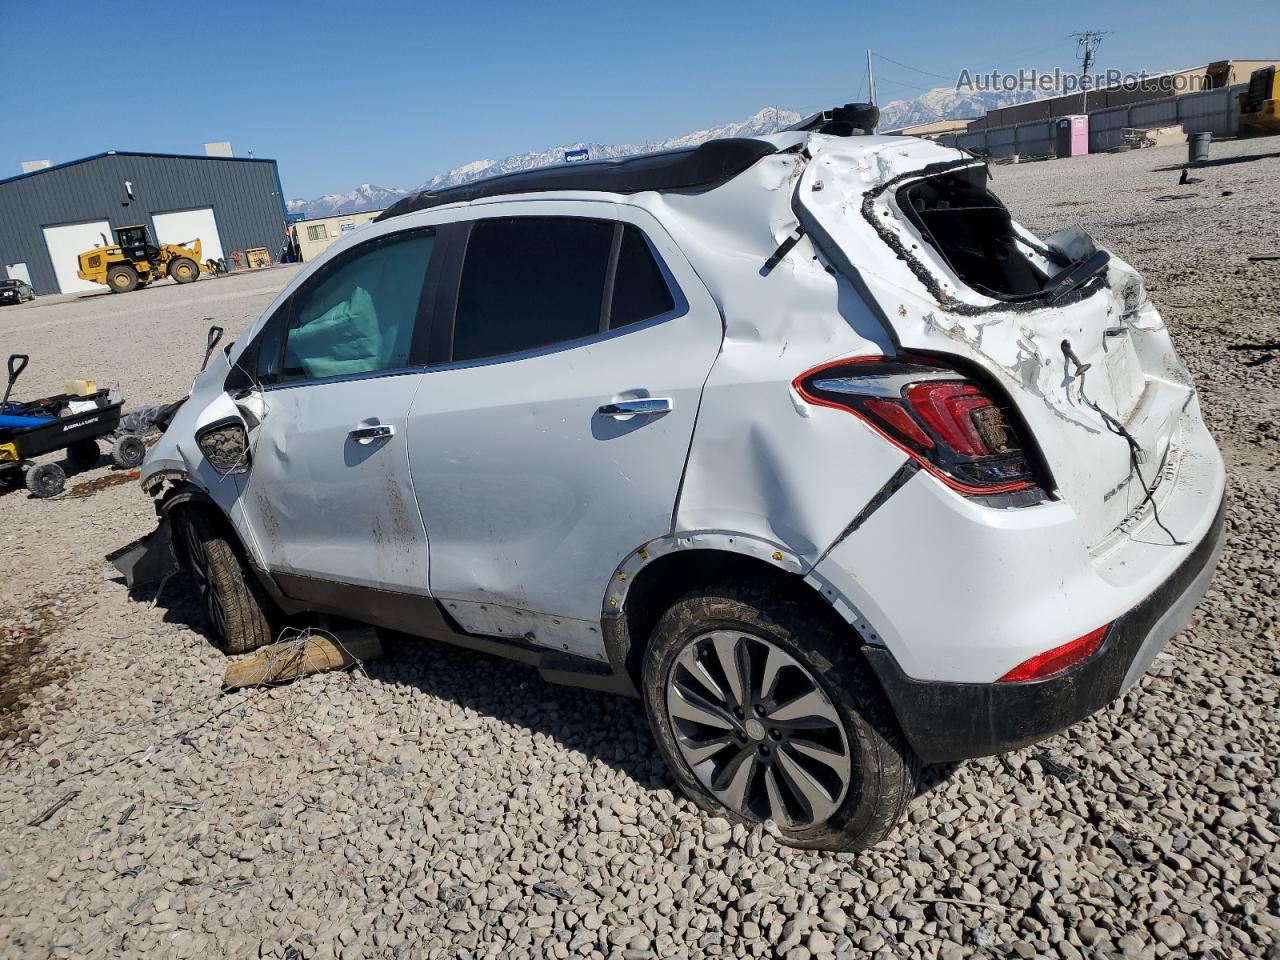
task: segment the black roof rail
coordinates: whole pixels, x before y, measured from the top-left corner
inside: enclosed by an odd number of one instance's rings
[[[554,191],[596,191],[620,194],[631,194],[648,191],[702,191],[722,185],[777,149],[766,141],[748,138],[709,140],[694,148],[687,148],[621,158],[546,167],[497,176],[437,191],[424,190],[400,199],[375,218],[375,222],[434,207],[502,195]]]
[[[810,131],[837,136],[850,136],[874,133],[879,122],[880,113],[876,104],[857,102],[826,109],[802,120],[788,129],[794,131]]]

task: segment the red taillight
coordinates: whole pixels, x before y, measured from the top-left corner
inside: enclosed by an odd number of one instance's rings
[[[995,406],[974,384],[951,382],[927,382],[907,387],[906,396],[913,409],[958,453],[971,457],[989,456],[994,453],[979,433],[972,417],[974,411]]]
[[[885,423],[925,448],[930,448],[934,446],[933,442],[900,404],[894,401],[872,398],[865,401],[866,410],[875,414]]]
[[[893,358],[877,357],[845,359],[806,372],[794,381],[795,389],[809,402],[848,411],[863,420],[947,484],[967,494],[989,494],[1026,490],[1036,486],[1032,470],[1007,409],[975,381],[933,359],[903,354]]]
[[[998,682],[1009,683],[1044,679],[1060,673],[1089,657],[1099,649],[1109,628],[1108,624],[1065,644],[1039,654],[1023,662],[999,678]]]

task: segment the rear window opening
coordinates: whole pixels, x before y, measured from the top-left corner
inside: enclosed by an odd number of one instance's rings
[[[984,168],[976,167],[934,177],[902,187],[897,193],[898,205],[919,231],[925,241],[935,248],[959,279],[974,290],[997,299],[1019,299],[1037,297],[1045,291],[1049,278],[1026,254],[1023,240],[1016,234],[1008,210],[986,187],[986,174]]]

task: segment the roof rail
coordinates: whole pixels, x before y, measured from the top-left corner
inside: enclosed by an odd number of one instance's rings
[[[651,191],[701,191],[720,186],[778,149],[766,141],[747,138],[709,140],[696,147],[638,155],[624,158],[546,167],[497,176],[437,191],[424,190],[400,199],[377,217],[375,222],[434,207],[498,196],[553,191],[594,191],[623,194]]]
[[[871,134],[875,132],[879,122],[880,112],[875,104],[859,102],[825,109],[801,121],[788,129],[795,131],[811,131],[834,136],[847,136]]]

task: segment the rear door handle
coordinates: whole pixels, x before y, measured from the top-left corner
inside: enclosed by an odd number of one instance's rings
[[[619,418],[639,415],[644,416],[663,414],[671,412],[674,407],[671,398],[643,398],[632,400],[618,401],[600,406],[597,412],[604,416]]]
[[[394,435],[394,428],[390,425],[374,425],[354,429],[350,431],[349,438],[361,444],[368,444],[380,439],[388,438]]]

